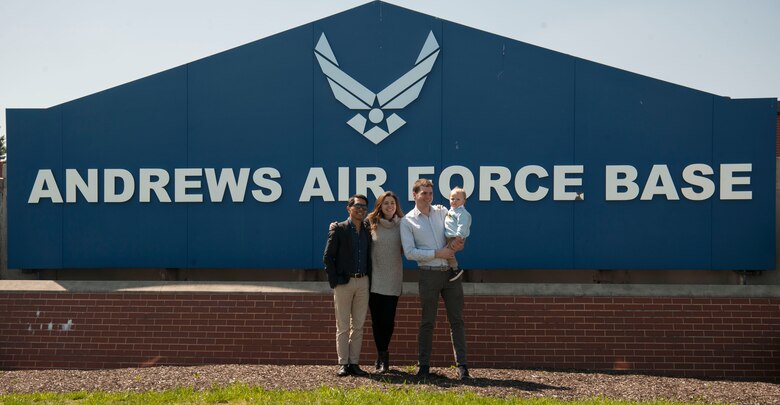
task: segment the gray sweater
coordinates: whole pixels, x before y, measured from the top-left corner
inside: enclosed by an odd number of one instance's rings
[[[384,295],[400,296],[402,292],[403,270],[402,250],[400,232],[400,218],[395,218],[391,221],[383,219],[379,219],[376,229],[372,234],[372,244],[371,257],[372,263],[371,292]]]

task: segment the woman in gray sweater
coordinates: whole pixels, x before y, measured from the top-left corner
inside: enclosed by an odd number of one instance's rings
[[[392,191],[387,191],[378,197],[374,210],[366,217],[370,225],[372,241],[372,249],[371,253],[372,269],[369,305],[372,321],[373,334],[378,354],[378,358],[375,364],[377,372],[383,373],[389,370],[389,357],[388,348],[393,333],[398,299],[402,292],[403,270],[402,248],[400,234],[400,222],[403,215],[397,196]]]

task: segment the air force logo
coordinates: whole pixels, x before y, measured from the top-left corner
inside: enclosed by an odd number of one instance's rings
[[[402,109],[418,98],[427,77],[434,65],[440,50],[439,45],[431,30],[426,40],[413,68],[381,91],[376,94],[342,71],[324,33],[320,37],[315,48],[315,55],[323,73],[327,79],[335,98],[349,109],[354,110],[368,110],[368,119],[360,111],[346,123],[375,144],[379,143],[406,123],[401,117],[394,113],[385,119],[385,111]],[[377,125],[386,119],[387,131]],[[368,120],[372,125],[366,129]]]

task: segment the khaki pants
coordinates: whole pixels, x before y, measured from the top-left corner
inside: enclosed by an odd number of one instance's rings
[[[453,269],[458,269],[458,262],[455,256],[451,257],[453,258],[447,259],[447,261],[449,266]],[[457,238],[454,237],[447,237],[446,240],[446,247],[454,250],[451,245],[452,241],[453,241]]]
[[[342,284],[334,287],[334,298],[336,321],[336,345],[339,365],[352,364],[359,364],[360,355],[363,337],[363,328],[368,308],[369,296],[369,280],[367,276],[360,278],[350,278],[349,284]]]

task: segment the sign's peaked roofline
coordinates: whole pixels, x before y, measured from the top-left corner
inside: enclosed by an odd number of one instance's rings
[[[729,98],[726,96],[722,96],[670,82],[604,64],[543,47],[483,30],[447,20],[380,0],[374,0],[310,22],[275,33],[232,48],[227,49],[174,67],[87,95],[49,107],[52,108],[78,100],[125,86],[129,84],[161,74],[183,68],[195,63],[223,55],[254,44],[310,26],[314,26],[321,22],[340,16],[356,12],[369,7],[377,7],[377,19],[381,22],[388,7],[405,12],[436,19],[446,24],[450,24],[497,37],[509,41],[571,58],[580,61],[591,63],[640,77],[647,78],[668,85],[672,85],[698,92],[715,96]],[[436,39],[429,36],[418,58],[417,62],[424,58],[425,52],[443,46]],[[328,55],[323,55],[335,61],[335,57],[332,53]]]

